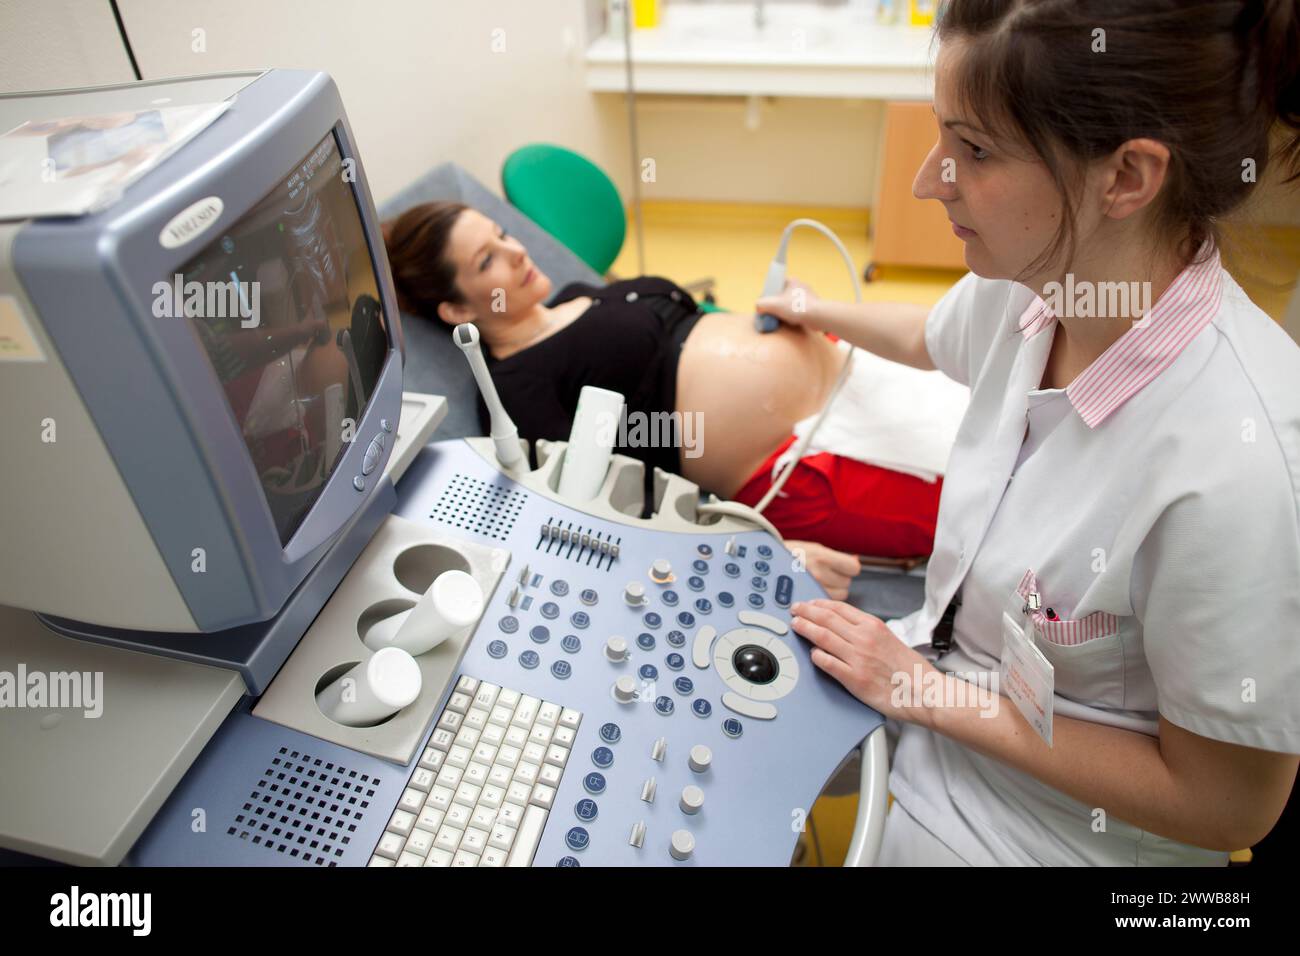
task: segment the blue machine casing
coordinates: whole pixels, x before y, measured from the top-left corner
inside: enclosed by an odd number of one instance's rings
[[[703,626],[713,626],[721,640],[739,627],[738,613],[752,609],[787,623],[789,602],[826,596],[809,574],[794,569],[792,555],[768,533],[675,532],[594,518],[523,487],[491,466],[463,440],[429,444],[398,485],[397,515],[478,542],[509,548],[512,560],[462,659],[459,672],[578,710],[584,715],[533,865],[787,865],[811,805],[845,756],[883,720],[811,664],[806,643],[791,631],[770,636],[790,651],[799,674],[793,690],[776,701],[777,718],[765,721],[735,713],[721,703],[727,688],[715,664],[700,669],[692,663],[693,641]],[[139,841],[130,860],[141,865],[366,865],[423,748],[407,767],[399,767],[254,717],[245,707],[231,715]],[[542,536],[541,527],[558,523],[618,543],[618,559]],[[696,840],[691,860],[679,863],[667,851],[672,831],[688,829]],[[611,694],[612,683],[623,674],[637,678],[639,700],[620,704]],[[703,789],[704,809],[688,816],[677,803],[688,784]],[[698,743],[710,747],[714,761],[704,774],[691,770],[687,754]],[[602,652],[611,635],[626,637],[631,657],[614,664]],[[656,558],[671,561],[676,580],[656,585],[646,573]],[[631,580],[645,585],[649,603],[634,609],[621,596]],[[525,565],[529,573],[517,608],[506,602]],[[654,776],[658,789],[653,804],[640,799],[644,783]],[[636,822],[647,825],[643,847],[628,844]],[[667,742],[663,762],[652,760],[651,747],[660,736]],[[194,809],[206,812],[206,831],[193,832]],[[587,831],[582,850],[570,845],[575,826]],[[744,555],[723,552],[730,538]]]

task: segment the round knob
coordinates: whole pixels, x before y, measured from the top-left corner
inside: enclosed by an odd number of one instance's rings
[[[692,771],[698,773],[702,773],[709,769],[712,759],[712,754],[710,748],[704,744],[699,744],[692,747],[689,754],[689,765]]]
[[[617,679],[614,685],[614,697],[620,702],[626,703],[633,701],[636,697],[636,683],[634,679],[629,676],[624,676]]]
[[[670,853],[673,858],[680,861],[688,860],[693,853],[695,842],[691,833],[686,830],[676,830],[671,836]]]
[[[624,592],[624,599],[627,604],[631,606],[640,606],[646,603],[646,595],[644,587],[638,582],[629,582],[626,586]]]
[[[697,786],[689,785],[682,790],[679,803],[681,810],[688,814],[696,814],[702,808],[704,800],[704,792]]]
[[[626,660],[628,656],[628,646],[626,641],[623,637],[617,636],[613,636],[607,639],[604,652],[606,657],[611,661],[616,662],[621,662]]]
[[[667,583],[673,580],[672,567],[670,562],[665,559],[656,559],[652,564],[650,572],[651,579],[658,583]]]

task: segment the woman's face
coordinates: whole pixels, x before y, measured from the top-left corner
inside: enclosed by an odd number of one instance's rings
[[[491,219],[473,209],[467,209],[458,218],[449,235],[448,254],[456,269],[456,284],[467,302],[464,306],[447,310],[455,322],[492,320],[501,321],[522,315],[548,298],[552,287],[551,280],[533,264],[522,244]]]
[[[984,278],[1016,279],[1030,285],[1049,277],[1021,275],[1053,241],[1062,215],[1061,197],[1043,160],[1021,148],[992,139],[978,117],[961,115],[952,86],[955,64],[962,54],[961,40],[942,43],[936,62],[934,109],[939,125],[939,137],[918,171],[912,191],[917,198],[940,200],[965,247],[965,261],[972,271]]]

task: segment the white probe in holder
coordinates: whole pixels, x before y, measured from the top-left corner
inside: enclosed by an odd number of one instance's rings
[[[356,727],[374,726],[417,700],[422,687],[422,676],[419,666],[411,655],[395,646],[376,651],[368,660],[355,665],[316,695],[317,704],[326,716],[340,724]]]
[[[520,443],[517,429],[501,402],[482,355],[479,330],[472,322],[456,326],[453,336],[457,345],[465,355],[489,413],[490,421],[489,429],[498,460],[506,469],[526,465]]]
[[[376,651],[386,647],[397,647],[416,657],[426,653],[480,618],[485,606],[484,594],[478,582],[467,572],[452,569],[439,574],[414,607],[378,621],[368,629],[363,639],[367,647]]]
[[[560,473],[558,491],[561,497],[571,502],[579,503],[589,501],[599,493],[608,471],[625,401],[623,394],[592,386],[584,386],[581,391],[568,443],[566,447]]]

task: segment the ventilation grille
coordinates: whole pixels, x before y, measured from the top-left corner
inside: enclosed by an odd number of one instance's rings
[[[380,783],[379,778],[287,748],[280,748],[228,829],[227,834],[268,850],[294,858],[307,865],[335,867],[349,844]]]
[[[522,509],[530,497],[527,493],[458,472],[444,489],[429,516],[445,524],[502,541],[507,540]]]

